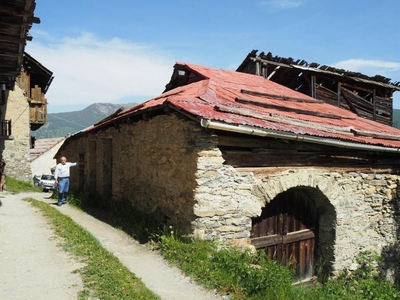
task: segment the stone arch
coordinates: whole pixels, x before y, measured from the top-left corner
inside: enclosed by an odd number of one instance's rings
[[[334,174],[320,173],[315,172],[315,170],[300,170],[296,171],[287,171],[282,173],[269,176],[267,180],[263,180],[262,184],[262,188],[266,201],[268,202],[275,198],[279,194],[293,187],[304,186],[313,187],[320,190],[328,199],[335,199],[340,200],[341,195],[336,192],[341,189],[340,188]]]
[[[289,172],[269,177],[268,180],[263,182],[262,190],[263,188],[266,201],[265,206],[268,202],[273,201],[280,195],[290,190],[296,190],[305,195],[314,202],[318,215],[318,233],[315,262],[316,272],[320,275],[326,276],[331,274],[335,270],[334,266],[335,262],[335,251],[337,214],[334,204],[330,199],[335,199],[334,203],[340,200],[344,196],[339,192],[340,188],[334,175],[330,174],[319,175],[311,171],[301,170],[297,172]]]

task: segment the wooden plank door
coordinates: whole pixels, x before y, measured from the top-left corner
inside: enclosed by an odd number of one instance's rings
[[[316,244],[317,220],[317,212],[313,200],[309,198],[303,193],[301,189],[292,189],[279,195],[272,201],[263,208],[261,216],[253,219],[251,234],[252,243],[256,248],[265,250],[269,259],[274,259],[285,265],[290,265],[294,267],[300,280],[313,276],[314,268],[314,256]]]

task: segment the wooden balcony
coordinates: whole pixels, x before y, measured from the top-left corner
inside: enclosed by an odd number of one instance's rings
[[[35,84],[35,88],[31,88],[31,96],[28,101],[29,101],[29,110],[30,126],[32,131],[39,129],[39,128],[47,123],[47,101],[43,92],[42,94],[41,88],[36,85]]]

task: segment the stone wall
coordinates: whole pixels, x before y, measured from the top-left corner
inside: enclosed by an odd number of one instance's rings
[[[193,192],[196,186],[195,176],[196,168],[196,141],[200,141],[203,134],[202,129],[196,127],[194,123],[180,118],[175,115],[160,115],[149,120],[126,124],[121,124],[119,128],[112,127],[80,139],[67,139],[67,146],[61,148],[61,154],[66,155],[69,161],[79,161],[79,153],[84,154],[85,166],[85,189],[91,189],[90,182],[95,178],[95,189],[104,196],[104,162],[110,154],[112,158],[112,199],[116,201],[128,201],[139,210],[147,212],[161,211],[172,225],[181,227],[183,233],[191,230],[190,224],[195,218],[193,213],[194,199]],[[74,167],[71,171],[71,185],[74,189],[79,187],[78,170]],[[112,153],[107,153],[102,145],[105,139],[112,140]]]
[[[295,168],[277,172],[263,172],[270,175],[256,175],[252,172],[240,172],[228,165],[224,165],[223,154],[216,148],[200,151],[198,155],[198,170],[196,174],[197,186],[196,190],[194,212],[198,218],[193,222],[194,233],[201,238],[222,240],[229,239],[243,245],[250,244],[250,233],[253,217],[259,216],[262,208],[279,194],[293,188],[307,188],[319,212],[319,239],[318,256],[325,260],[331,260],[333,269],[338,270],[352,266],[358,253],[365,250],[375,251],[386,258],[385,269],[389,277],[400,270],[396,261],[399,257],[400,246],[399,242],[400,232],[398,225],[400,220],[400,202],[398,192],[399,176],[388,173],[376,173],[372,168],[370,173],[338,171],[318,168]]]
[[[29,111],[29,105],[27,101],[27,98],[23,90],[16,84],[13,91],[10,91],[6,105],[2,108],[2,112],[5,113],[4,119],[11,120],[12,132],[12,139],[8,140],[4,140],[4,144],[2,144],[2,154],[6,164],[6,175],[24,181],[28,181],[32,182],[32,175],[30,165],[30,134]]]
[[[168,218],[170,223],[179,227],[182,233],[191,233],[204,239],[227,240],[249,246],[252,218],[259,216],[263,207],[278,195],[290,189],[300,189],[314,200],[319,216],[319,228],[318,257],[331,263],[333,271],[351,267],[360,251],[371,250],[383,255],[386,259],[385,270],[389,277],[398,271],[400,204],[397,192],[399,181],[399,176],[371,168],[369,173],[335,169],[306,167],[276,169],[264,167],[267,172],[255,172],[247,168],[236,169],[227,162],[218,146],[218,137],[205,131],[195,122],[180,118],[176,115],[162,115],[146,120],[121,124],[93,134],[82,135],[79,139],[69,138],[60,151],[72,161],[84,160],[84,185],[87,190],[95,189],[103,196],[107,191],[107,176],[111,176],[110,197],[116,201],[128,201],[137,209],[147,212],[159,210]],[[78,189],[80,180],[78,169],[72,169],[72,186]],[[111,162],[111,171],[104,167]]]
[[[236,172],[233,167],[223,165],[224,161],[220,152],[217,148],[198,152],[198,169],[196,173],[197,186],[195,192],[195,200],[194,213],[198,218],[193,222],[194,234],[199,237],[205,239],[215,239],[219,240],[232,239],[247,239],[250,237],[251,224],[251,217],[260,215],[262,206],[265,201],[265,197],[257,197],[261,195],[256,193],[258,188],[255,184],[256,181],[252,173]]]

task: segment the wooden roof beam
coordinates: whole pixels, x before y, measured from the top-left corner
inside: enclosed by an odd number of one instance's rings
[[[8,26],[16,26],[25,25],[29,25],[33,22],[29,22],[30,18],[28,18],[25,20],[21,20],[21,18],[13,16],[1,16],[0,23],[1,25]],[[34,18],[36,18],[35,16]]]
[[[21,9],[18,7],[10,5],[8,6],[3,5],[1,6],[0,7],[0,13],[2,13],[13,16],[24,17],[30,17],[33,15],[33,11],[29,11],[24,9]]]
[[[3,35],[0,35],[0,42],[6,42],[17,43],[22,44],[20,43],[25,43],[25,39],[23,38],[16,37]]]
[[[0,77],[9,76],[15,76],[20,74],[21,70],[17,70],[13,71],[1,72]]]

